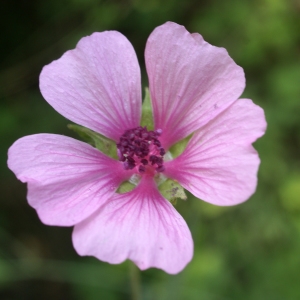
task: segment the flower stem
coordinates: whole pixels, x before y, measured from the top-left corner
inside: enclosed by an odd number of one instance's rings
[[[140,272],[139,270],[134,263],[130,262],[130,271],[129,269],[130,274],[130,278],[131,292],[132,300],[140,300],[141,298],[140,281]]]

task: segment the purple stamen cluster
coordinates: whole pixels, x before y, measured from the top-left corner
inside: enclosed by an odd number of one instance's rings
[[[120,161],[124,162],[124,168],[127,170],[131,170],[138,166],[138,171],[143,174],[149,166],[151,166],[158,172],[163,172],[165,169],[163,165],[163,157],[165,152],[158,138],[161,134],[161,130],[152,131],[148,131],[147,127],[143,127],[139,126],[139,127],[125,131],[121,137],[119,143],[117,143],[117,148],[119,159]]]

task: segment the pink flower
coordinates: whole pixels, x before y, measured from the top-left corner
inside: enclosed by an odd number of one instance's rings
[[[89,128],[117,142],[119,160],[109,157],[90,145],[66,136],[50,134],[38,134],[24,137],[15,142],[9,150],[8,166],[20,180],[28,183],[28,202],[37,212],[42,222],[49,225],[74,226],[73,243],[76,250],[80,255],[92,255],[103,261],[115,264],[130,258],[140,269],[155,267],[173,274],[180,272],[193,257],[193,241],[186,223],[170,203],[159,192],[157,178],[170,178],[178,182],[195,196],[215,205],[235,205],[248,199],[256,189],[259,158],[251,144],[264,133],[266,125],[263,110],[248,99],[238,99],[245,87],[244,71],[228,56],[227,50],[209,45],[199,34],[191,34],[182,26],[169,22],[154,30],[147,41],[145,56],[154,120],[154,132],[140,127],[141,117],[141,87],[140,70],[134,50],[129,42],[121,33],[114,31],[95,33],[80,40],[75,49],[67,52],[59,59],[44,67],[40,76],[40,88],[44,97],[53,108],[73,122]],[[182,154],[173,159],[169,151],[171,146],[190,135],[192,136]],[[133,190],[125,193],[116,192],[121,183],[135,177],[137,185]]]

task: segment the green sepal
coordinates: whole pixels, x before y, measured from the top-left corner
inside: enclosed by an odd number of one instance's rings
[[[182,154],[186,147],[192,136],[192,134],[170,147],[169,151],[171,154],[173,159],[177,157],[181,154]]]
[[[148,130],[154,130],[153,114],[152,109],[151,100],[149,90],[146,86],[145,91],[145,97],[143,101],[142,108],[142,114],[141,125],[142,127],[146,126]]]
[[[137,186],[133,184],[128,181],[124,181],[119,187],[116,192],[120,194],[127,193],[125,192],[130,192],[132,190]]]
[[[162,183],[158,188],[160,192],[164,197],[174,205],[177,203],[177,199],[187,200],[187,197],[183,188],[177,181],[170,179],[168,179]]]
[[[107,138],[102,135],[82,126],[74,124],[67,124],[68,128],[72,130],[78,134],[82,139],[105,154],[111,157],[111,158],[118,159],[117,154],[116,142],[112,140]]]

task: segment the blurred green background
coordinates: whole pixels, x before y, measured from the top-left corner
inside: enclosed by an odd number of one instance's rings
[[[195,199],[190,194],[188,202],[179,202],[176,207],[186,220],[191,230],[195,244],[195,252],[193,260],[179,275],[173,276],[156,269],[151,269],[141,273],[142,299],[172,300],[183,299],[220,300],[224,299],[263,300],[300,299],[300,15],[300,2],[296,0],[221,0],[201,1],[151,0],[147,1],[129,0],[102,1],[96,0],[2,0],[0,6],[1,41],[0,56],[0,114],[1,150],[0,255],[0,299],[35,300],[61,299],[66,300],[130,299],[130,281],[128,273],[129,264],[109,265],[92,258],[79,257],[73,249],[71,241],[71,228],[46,227],[39,221],[35,212],[26,202],[26,186],[18,181],[6,167],[7,149],[17,139],[25,135],[43,132],[73,135],[66,126],[69,122],[53,110],[42,97],[38,88],[38,77],[42,67],[61,56],[65,51],[74,47],[79,39],[94,32],[113,29],[122,32],[133,43],[142,68],[143,86],[147,85],[143,53],[147,38],[155,27],[169,20],[182,24],[190,31],[201,33],[210,44],[226,48],[233,59],[245,69],[247,86],[243,96],[251,98],[265,110],[268,126],[266,135],[255,144],[262,160],[256,194],[244,204],[233,207],[216,207]]]

